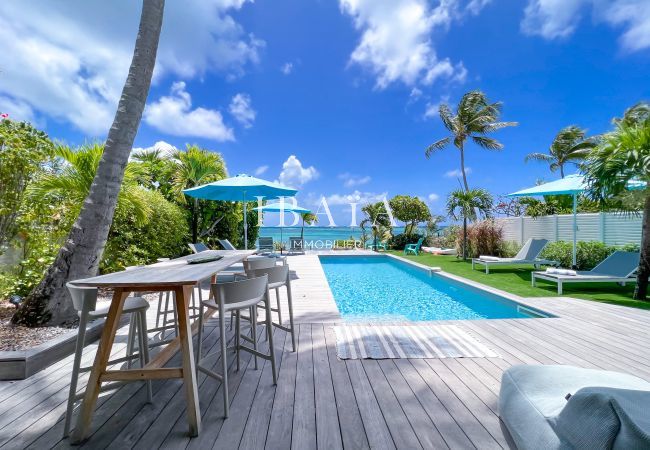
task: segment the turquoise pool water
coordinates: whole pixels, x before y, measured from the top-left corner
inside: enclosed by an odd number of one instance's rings
[[[435,274],[431,275],[427,272],[411,265],[386,256],[320,256],[320,261],[340,312],[345,320],[374,321],[420,321],[474,319],[520,318],[541,317],[543,313],[526,309],[515,302]]]

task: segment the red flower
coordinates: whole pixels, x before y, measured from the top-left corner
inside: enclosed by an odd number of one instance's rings
[[[2,113],[1,115],[0,113],[0,117],[4,119],[9,117],[9,114],[7,113]]]

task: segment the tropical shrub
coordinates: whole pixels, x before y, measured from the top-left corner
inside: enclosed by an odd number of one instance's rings
[[[502,243],[500,252],[502,257],[514,257],[518,253],[521,248],[521,246],[518,242],[514,241],[503,241]]]
[[[25,190],[30,182],[41,170],[41,166],[51,154],[53,148],[53,144],[45,133],[34,128],[26,122],[17,122],[2,118],[0,122],[0,248],[9,243],[17,231],[16,225],[20,208]]]
[[[594,267],[617,249],[616,247],[607,245],[601,242],[595,241],[586,242],[582,241],[577,243],[576,254],[577,270],[588,270]],[[572,255],[573,243],[566,241],[558,241],[550,243],[545,247],[540,256],[543,258],[558,261],[562,267],[571,267],[572,263]]]
[[[413,233],[409,235],[403,233],[392,236],[388,241],[389,248],[396,250],[403,250],[407,244],[413,243],[417,243],[418,239],[425,237],[424,235],[417,233]],[[426,241],[425,243],[422,245],[426,245]]]
[[[187,252],[188,233],[189,229],[185,211],[177,205],[166,200],[160,192],[140,188],[139,194],[144,202],[149,205],[151,211],[150,218],[143,223],[137,220],[133,205],[116,209],[107,244],[100,267],[102,272],[111,272],[121,270],[128,266],[153,263],[159,257],[177,257]]]
[[[456,225],[452,225],[443,229],[442,233],[438,236],[430,236],[427,240],[428,245],[433,247],[446,248],[452,248],[456,247],[456,243],[458,236],[462,236],[462,227]]]
[[[502,227],[493,220],[488,219],[471,224],[467,228],[467,257],[474,258],[483,255],[501,256],[503,245],[503,236]],[[456,243],[456,246],[459,256],[462,252],[463,238],[462,233],[459,233]]]

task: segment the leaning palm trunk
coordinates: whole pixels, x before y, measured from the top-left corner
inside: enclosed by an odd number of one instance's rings
[[[650,195],[646,197],[644,209],[642,231],[642,235],[640,257],[639,267],[637,273],[637,283],[634,294],[634,298],[638,300],[646,300],[647,296],[648,280],[650,276]]]
[[[136,43],[132,61],[113,123],[108,133],[104,152],[88,195],[63,247],[40,283],[25,300],[23,305],[13,317],[12,322],[30,326],[55,325],[73,322],[77,317],[65,288],[65,283],[71,280],[94,276],[97,272],[112,221],[125,170],[146,102],[154,68],[163,18],[164,0],[144,0]]]

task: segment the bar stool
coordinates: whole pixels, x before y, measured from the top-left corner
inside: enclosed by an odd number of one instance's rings
[[[73,306],[77,311],[80,319],[74,359],[66,413],[63,437],[67,437],[69,433],[71,420],[75,401],[83,398],[83,394],[76,395],[79,374],[91,370],[92,367],[80,367],[82,354],[84,348],[88,322],[98,319],[107,317],[109,308],[96,309],[97,303],[97,288],[76,286],[72,283],[66,284],[72,299]],[[127,341],[127,356],[109,361],[110,365],[138,358],[142,367],[149,362],[149,353],[146,316],[149,304],[143,297],[128,297],[125,301],[123,308],[123,314],[130,314],[130,326]],[[152,401],[151,381],[146,381],[148,402]],[[139,350],[137,354],[133,354],[133,344],[137,335],[139,342],[138,346]],[[115,388],[119,383],[113,383],[102,386],[102,391]]]
[[[250,278],[254,278],[267,275],[268,279],[269,290],[275,289],[278,308],[278,317],[279,323],[273,323],[274,326],[287,332],[291,333],[293,351],[296,352],[295,336],[295,332],[292,297],[289,266],[284,265],[267,268],[259,268],[248,270],[246,275]],[[287,294],[290,327],[283,326],[279,312],[280,306],[280,300],[279,289],[285,287]]]
[[[226,331],[225,319],[228,311],[235,311],[238,318],[241,310],[248,310],[252,318],[259,303],[263,303],[266,313],[266,329],[269,348],[269,354],[260,353],[257,349],[257,338],[256,329],[257,321],[251,321],[251,337],[241,335],[240,323],[238,319],[236,325],[235,346],[237,362],[237,371],[240,367],[240,349],[254,354],[255,360],[255,366],[257,370],[257,356],[271,361],[273,380],[273,385],[277,384],[277,376],[271,316],[268,283],[268,278],[266,275],[256,278],[251,278],[239,281],[211,284],[213,298],[200,302],[201,308],[199,316],[198,338],[196,360],[197,372],[200,371],[222,382],[225,418],[229,417],[228,374]],[[204,307],[219,311],[220,341],[220,348],[222,367],[221,375],[202,365],[203,360],[213,355],[213,353],[202,358],[203,311]],[[241,344],[240,337],[254,344],[252,348]]]

